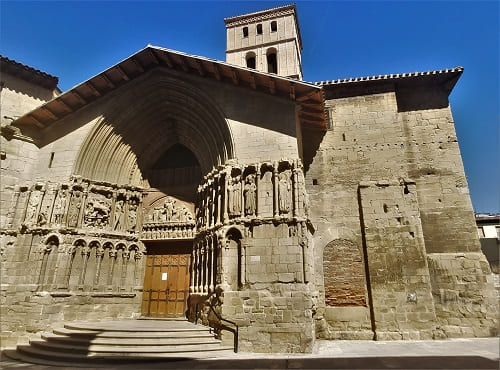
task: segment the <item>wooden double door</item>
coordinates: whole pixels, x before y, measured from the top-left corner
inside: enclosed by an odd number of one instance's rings
[[[147,255],[141,311],[143,316],[154,317],[181,317],[185,316],[189,292],[190,278],[190,259],[192,247],[192,241],[172,242],[164,242],[147,245]]]

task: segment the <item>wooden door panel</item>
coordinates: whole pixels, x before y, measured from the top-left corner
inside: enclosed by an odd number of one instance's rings
[[[144,316],[161,317],[179,317],[184,315],[187,308],[187,299],[189,288],[189,279],[190,245],[186,244],[184,248],[173,250],[170,254],[168,246],[164,248],[156,248],[152,253],[148,252],[144,282],[144,287],[141,311]]]

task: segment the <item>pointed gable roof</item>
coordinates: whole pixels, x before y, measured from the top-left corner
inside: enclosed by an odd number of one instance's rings
[[[313,128],[325,130],[326,126],[322,88],[313,84],[229,64],[221,61],[189,54],[165,48],[149,45],[148,46],[102,72],[83,82],[14,121],[14,125],[34,125],[42,129],[95,101],[148,71],[158,67],[167,68],[216,80],[220,82],[254,90],[295,101],[300,105],[299,116],[302,125]]]

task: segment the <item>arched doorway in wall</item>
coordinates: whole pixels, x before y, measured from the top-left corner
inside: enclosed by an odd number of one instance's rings
[[[182,144],[176,143],[167,149],[157,160],[150,169],[144,171],[145,176],[143,180],[146,189],[143,204],[144,215],[142,239],[146,246],[147,252],[141,309],[141,315],[151,317],[183,317],[187,309],[189,291],[192,245],[195,234],[195,214],[194,209],[196,189],[202,179],[201,167],[195,155]]]
[[[191,84],[160,71],[153,71],[139,81],[134,81],[129,90],[118,96],[112,112],[106,114],[89,135],[81,149],[74,173],[92,181],[111,184],[115,187],[125,186],[141,188],[142,200],[138,213],[140,220],[137,235],[146,247],[145,273],[141,311],[144,316],[183,316],[185,311],[189,286],[190,255],[195,234],[195,200],[197,188],[205,174],[233,157],[233,141],[224,115],[213,100],[199,89]]]

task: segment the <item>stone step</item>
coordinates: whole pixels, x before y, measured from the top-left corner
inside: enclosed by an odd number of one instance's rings
[[[82,330],[62,328],[53,329],[53,333],[63,336],[71,336],[99,338],[160,338],[164,337],[175,338],[197,338],[208,337],[213,338],[213,335],[207,329],[203,329],[184,331],[144,331],[146,332],[139,331],[135,332],[131,331],[109,331],[87,330]]]
[[[185,332],[208,331],[209,329],[205,327],[202,327],[186,321],[170,321],[148,320],[128,320],[123,322],[77,322],[64,324],[64,327],[69,330],[88,331],[96,331],[103,332],[101,331],[114,332],[157,332]]]
[[[49,342],[67,343],[76,344],[110,345],[115,346],[122,346],[133,345],[138,346],[161,345],[177,345],[181,342],[184,344],[209,344],[214,343],[214,339],[213,335],[204,333],[197,335],[191,333],[191,336],[173,337],[168,335],[164,336],[144,337],[145,336],[113,337],[104,337],[100,336],[94,337],[90,337],[74,335],[60,335],[53,333],[41,333],[41,338]]]
[[[30,340],[30,345],[19,345],[13,357],[21,361],[44,365],[57,366],[102,366],[115,364],[121,361],[128,363],[154,361],[165,359],[191,359],[225,357],[231,356],[234,352],[232,347],[222,345],[220,341],[210,332],[209,328],[193,324],[183,320],[124,320],[122,321],[82,322],[65,323],[64,327],[55,329],[51,332],[45,332]]]
[[[136,355],[120,355],[118,354],[110,356],[101,354],[88,356],[83,354],[62,352],[54,352],[27,345],[19,345],[14,353],[9,353],[9,357],[22,362],[44,365],[55,366],[88,367],[107,367],[123,364],[131,365],[136,364],[147,364],[149,362],[156,362],[162,359],[175,360],[206,359],[228,357],[235,353],[230,349],[200,353],[196,352],[186,353],[159,353],[145,354],[140,356]],[[138,365],[137,368],[142,368],[142,366]]]
[[[139,346],[132,345],[124,346],[115,346],[87,344],[69,344],[48,342],[42,339],[32,339],[29,343],[33,346],[47,351],[51,351],[55,353],[64,352],[78,353],[90,356],[96,355],[111,356],[115,355],[128,356],[140,356],[170,354],[174,353],[181,354],[196,352],[202,352],[200,353],[215,351],[226,350],[230,348],[222,346],[214,339],[215,342],[202,344],[203,345],[177,343],[177,345],[173,345],[165,346],[161,345]]]

